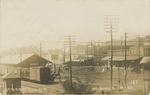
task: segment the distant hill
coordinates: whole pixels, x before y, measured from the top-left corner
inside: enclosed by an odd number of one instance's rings
[[[37,46],[31,45],[29,46],[19,47],[13,48],[3,51],[0,53],[0,57],[4,57],[9,55],[22,54],[35,54],[33,53],[39,54],[39,48],[35,47]]]

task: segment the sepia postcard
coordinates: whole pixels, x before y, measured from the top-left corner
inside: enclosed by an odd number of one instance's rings
[[[101,95],[150,95],[150,0],[0,0],[0,95],[50,95],[59,94],[63,95],[67,94],[74,95],[90,94]]]

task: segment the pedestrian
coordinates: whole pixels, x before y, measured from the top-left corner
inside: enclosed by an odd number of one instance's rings
[[[61,70],[59,66],[58,75],[59,80],[61,83],[61,79],[60,70]]]
[[[105,94],[104,91],[105,90],[102,90],[102,94]]]
[[[59,82],[61,82],[61,75],[59,75]]]
[[[102,71],[103,73],[105,69],[103,67]]]

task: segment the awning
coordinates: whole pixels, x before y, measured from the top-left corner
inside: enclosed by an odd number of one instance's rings
[[[109,60],[111,57],[109,56],[107,56],[101,59],[103,61]]]
[[[143,57],[143,58],[140,63],[141,64],[149,64],[150,66],[150,56],[148,57]]]
[[[125,60],[125,56],[113,56],[113,61],[124,61]],[[127,55],[126,60],[131,61],[135,60],[139,58],[138,56],[128,56]],[[110,60],[111,57],[109,56],[105,56],[107,57],[102,58],[103,61]]]

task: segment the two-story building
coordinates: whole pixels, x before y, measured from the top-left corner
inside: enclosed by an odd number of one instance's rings
[[[132,66],[139,65],[139,62],[141,61],[136,61],[142,58],[143,56],[143,40],[139,40],[139,38],[138,38],[131,40],[127,41],[126,49],[126,53],[125,50],[124,42],[123,44],[119,43],[120,45],[120,46],[117,44],[118,47],[121,47],[119,48],[116,48],[116,46],[114,46],[113,53],[113,64],[117,66],[119,65],[120,66],[124,66],[125,58],[125,52],[126,54],[126,62],[128,65],[126,66]],[[108,50],[107,52],[107,56],[103,58],[102,57],[102,61],[106,64],[110,63],[109,60],[110,62],[111,54],[111,50]],[[142,42],[139,42],[140,41]]]
[[[148,36],[145,38],[144,49],[143,47],[144,56],[140,63],[142,64],[140,65],[142,65],[144,70],[143,73],[143,94],[146,95],[150,94],[150,36]]]

